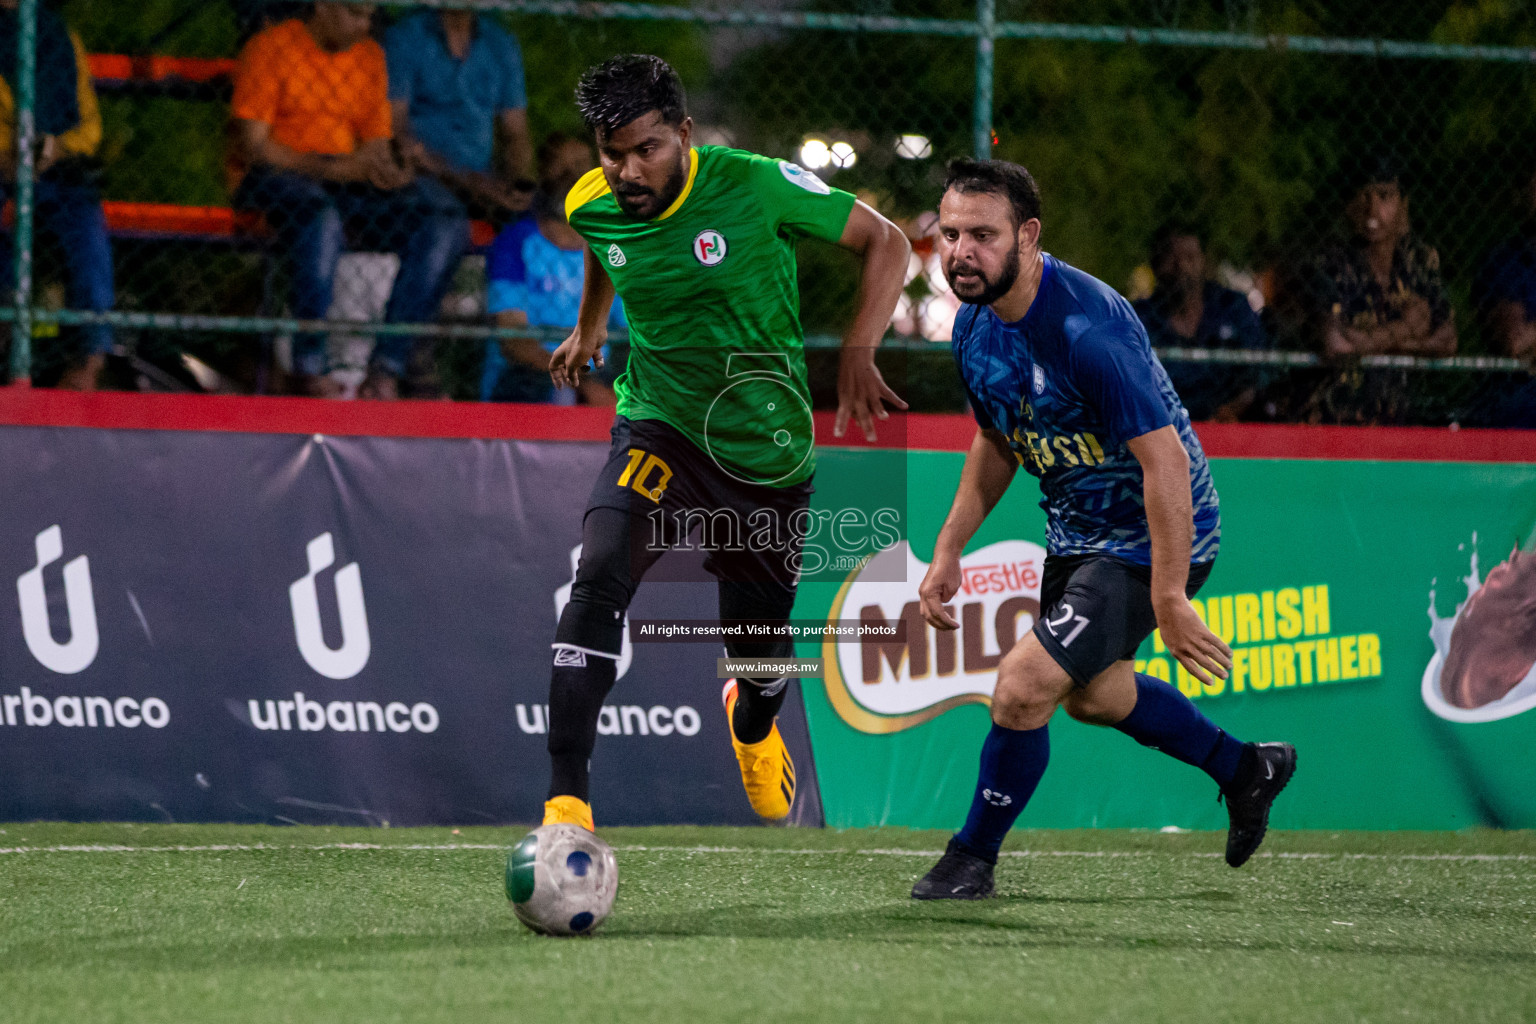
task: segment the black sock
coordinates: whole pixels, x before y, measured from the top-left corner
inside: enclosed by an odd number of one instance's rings
[[[784,703],[788,689],[788,679],[783,677],[776,679],[737,679],[738,697],[732,716],[732,729],[737,740],[743,743],[756,743],[766,739],[773,727],[776,715]]]
[[[615,659],[583,653],[584,664],[564,664],[553,667],[550,687],[548,748],[552,764],[552,774],[549,796],[569,795],[588,802],[590,761],[603,702],[615,682],[617,665]]]

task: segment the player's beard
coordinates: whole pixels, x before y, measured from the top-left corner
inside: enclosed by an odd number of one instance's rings
[[[675,170],[659,193],[643,186],[622,183],[614,191],[615,198],[623,212],[633,218],[644,220],[653,219],[673,204],[681,193],[686,181],[687,160],[685,159]]]
[[[995,279],[989,279],[981,268],[967,265],[965,269],[975,271],[976,279],[968,279],[957,285],[953,267],[946,268],[946,277],[957,298],[968,304],[989,306],[1009,292],[1016,282],[1020,272],[1021,264],[1017,248],[1013,247]],[[961,287],[972,288],[975,280],[979,280],[982,287],[979,292],[969,295],[962,292]]]

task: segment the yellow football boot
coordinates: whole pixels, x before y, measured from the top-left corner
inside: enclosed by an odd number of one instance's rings
[[[592,810],[589,804],[573,796],[563,795],[546,800],[542,825],[561,824],[573,824],[595,833],[595,827]]]
[[[727,681],[722,694],[733,746],[738,760],[746,793],[753,810],[764,819],[780,820],[788,816],[795,797],[796,779],[794,765],[776,724],[764,740],[747,745],[736,739],[731,722],[738,695],[738,685],[735,678]]]

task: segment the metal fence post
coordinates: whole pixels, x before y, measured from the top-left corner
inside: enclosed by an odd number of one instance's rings
[[[35,69],[37,12],[38,0],[20,0],[18,11],[18,49],[15,128],[16,166],[14,253],[15,273],[14,318],[11,337],[10,370],[12,383],[25,384],[31,375],[33,221],[34,203]]]
[[[975,158],[979,160],[990,159],[992,152],[996,19],[995,0],[977,0],[977,31],[973,127],[974,133],[973,146]]]

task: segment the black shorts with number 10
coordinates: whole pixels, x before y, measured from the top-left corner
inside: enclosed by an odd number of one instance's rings
[[[1115,662],[1129,659],[1157,626],[1150,593],[1151,568],[1109,555],[1047,556],[1044,564],[1040,600],[1042,612],[1032,631],[1042,645],[1078,686],[1084,686]],[[1186,595],[1193,598],[1206,581],[1214,564],[1213,560],[1190,565]]]
[[[659,556],[660,549],[677,547],[692,534],[691,544],[707,549],[704,568],[723,582],[776,586],[793,590],[797,584],[805,533],[805,519],[814,488],[809,480],[783,488],[747,482],[728,473],[708,454],[670,424],[659,420],[633,420],[617,415],[611,433],[610,457],[594,486],[587,509],[606,508],[627,511],[630,516],[632,557],[648,562]]]

